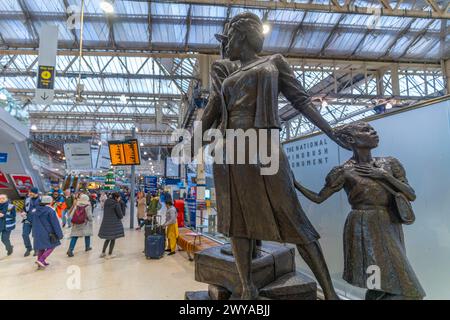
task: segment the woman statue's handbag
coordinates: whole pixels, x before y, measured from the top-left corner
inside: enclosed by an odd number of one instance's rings
[[[410,202],[403,193],[396,191],[389,186],[383,182],[378,180],[377,182],[385,188],[389,192],[393,195],[394,199],[394,211],[396,212],[397,216],[403,224],[409,225],[415,223],[415,215],[412,207]]]

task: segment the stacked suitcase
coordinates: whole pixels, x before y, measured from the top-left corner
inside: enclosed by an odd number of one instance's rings
[[[160,224],[160,217],[154,216],[149,223],[145,225],[145,255],[147,259],[160,259],[164,255],[165,249],[165,231],[164,227]]]

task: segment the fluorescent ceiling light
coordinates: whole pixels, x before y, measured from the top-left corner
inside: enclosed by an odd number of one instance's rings
[[[114,1],[112,0],[102,0],[100,3],[100,7],[106,14],[110,14],[114,12]]]

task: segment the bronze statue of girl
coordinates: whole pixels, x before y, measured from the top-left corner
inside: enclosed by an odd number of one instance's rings
[[[353,157],[345,163],[332,169],[327,176],[324,188],[317,194],[295,182],[297,189],[313,202],[320,203],[343,188],[346,192],[352,209],[346,220],[344,231],[344,266],[343,279],[353,285],[363,288],[367,288],[367,280],[370,275],[367,268],[374,266],[379,270],[380,282],[378,289],[370,287],[366,294],[366,299],[421,299],[426,295],[407,259],[402,227],[404,217],[395,202],[394,194],[400,193],[408,203],[416,198],[414,190],[409,186],[404,168],[398,160],[392,157],[372,157],[370,150],[378,146],[379,138],[376,132],[367,122],[356,122],[344,126],[336,130],[336,134],[353,149]],[[412,219],[408,219],[407,224],[412,223]]]

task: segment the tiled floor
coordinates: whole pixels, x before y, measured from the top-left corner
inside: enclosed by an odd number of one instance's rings
[[[12,256],[7,257],[3,246],[0,242],[0,299],[183,299],[185,291],[207,290],[207,285],[194,281],[194,263],[188,261],[185,252],[179,252],[172,256],[167,256],[159,260],[146,260],[142,252],[144,240],[143,231],[129,230],[128,213],[124,221],[126,236],[116,241],[115,252],[116,258],[108,260],[99,257],[103,241],[96,236],[100,224],[101,212],[96,210],[96,218],[94,226],[93,250],[89,252],[84,252],[84,239],[79,238],[74,258],[67,258],[68,238],[70,233],[69,229],[63,229],[66,236],[61,246],[57,247],[48,260],[51,265],[45,270],[38,271],[34,263],[35,257],[23,257],[24,249],[21,234],[21,222],[11,236],[14,247],[14,252]],[[80,286],[77,288],[78,278]]]

